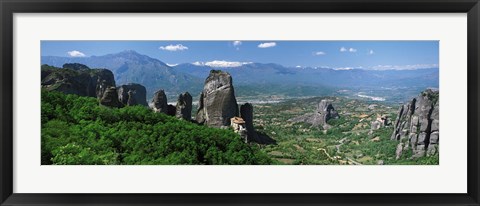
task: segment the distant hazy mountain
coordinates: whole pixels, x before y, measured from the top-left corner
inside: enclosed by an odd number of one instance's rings
[[[179,72],[187,73],[202,78],[206,77],[211,69],[218,69],[229,72],[232,76],[235,83],[240,85],[247,84],[289,84],[315,86],[344,87],[389,87],[393,86],[402,87],[409,86],[434,87],[438,87],[439,75],[438,68],[411,70],[365,70],[361,69],[341,70],[336,70],[328,68],[294,68],[286,67],[276,64],[265,64],[255,63],[247,64],[237,67],[213,67],[202,65],[189,64],[180,64],[173,67]]]
[[[288,96],[292,97],[334,95],[338,95],[377,101],[386,101],[392,103],[401,103],[413,97],[427,88],[438,88],[439,84],[439,72],[438,68],[421,69],[413,70],[365,70],[361,69],[339,70],[328,68],[298,68],[286,67],[276,64],[266,64],[256,63],[246,64],[236,67],[212,67],[204,65],[199,65],[187,63],[178,65],[173,67],[179,72],[187,73],[203,79],[206,77],[211,69],[218,69],[226,71],[231,74],[238,96],[245,97],[262,97],[266,100],[273,96]]]
[[[147,89],[147,94],[149,98],[153,96],[154,92],[160,89],[164,89],[168,95],[175,96],[180,93],[187,91],[193,94],[199,94],[202,89],[204,79],[182,72],[178,72],[161,61],[138,53],[130,50],[114,54],[110,54],[101,56],[95,56],[78,58],[66,57],[44,56],[41,59],[41,63],[59,67],[66,63],[79,63],[84,64],[92,68],[105,68],[110,70],[113,72],[117,86],[129,83],[138,83],[144,85]]]
[[[326,68],[295,68],[282,66],[277,64],[247,63],[237,67],[213,67],[202,64],[196,64],[186,63],[171,67],[161,61],[133,51],[125,51],[119,53],[100,56],[84,57],[80,58],[45,56],[42,57],[41,63],[59,67],[66,63],[81,63],[93,68],[107,68],[113,72],[117,85],[132,83],[138,83],[144,85],[147,89],[148,98],[152,97],[154,92],[159,89],[164,89],[168,96],[173,97],[182,92],[188,91],[195,98],[203,88],[204,81],[212,69],[227,71],[231,74],[237,96],[260,96],[275,95],[298,96],[310,96],[329,95],[340,89],[349,89],[351,95],[358,96],[357,92],[367,92],[360,95],[374,95],[380,92],[384,97],[406,95],[399,100],[408,99],[410,94],[415,95],[427,88],[439,88],[439,72],[438,68],[412,70],[365,70],[361,69],[341,70]],[[408,95],[404,92],[409,90]],[[169,101],[176,101],[170,98]]]
[[[174,67],[178,72],[182,72],[190,74],[205,79],[208,75],[210,70],[214,69],[217,70],[227,71],[231,74],[235,84],[239,85],[243,85],[274,83],[279,83],[284,84],[285,79],[294,80],[295,75],[298,71],[285,67],[281,65],[271,63],[269,64],[255,63],[245,64],[241,66],[237,67],[214,67],[202,65],[198,65],[188,63],[184,64],[180,64]],[[296,83],[300,79],[295,79]]]

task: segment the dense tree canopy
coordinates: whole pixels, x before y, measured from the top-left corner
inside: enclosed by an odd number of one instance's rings
[[[84,165],[105,164],[145,165],[160,164],[270,164],[271,160],[266,154],[255,147],[244,143],[240,137],[232,131],[201,126],[190,122],[174,118],[161,113],[155,113],[143,106],[134,106],[117,109],[100,106],[95,98],[72,95],[66,95],[62,93],[42,91],[41,115],[42,129],[41,133],[42,143],[42,164],[80,164]]]

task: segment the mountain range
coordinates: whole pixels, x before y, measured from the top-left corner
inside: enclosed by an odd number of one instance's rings
[[[204,80],[195,76],[186,73],[180,72],[157,59],[144,55],[138,53],[132,50],[128,50],[119,53],[100,56],[95,56],[79,58],[51,56],[42,56],[41,60],[41,64],[47,64],[52,66],[61,67],[66,63],[78,63],[86,65],[91,68],[105,68],[111,70],[115,77],[116,85],[121,85],[131,83],[140,83],[146,87],[148,96],[153,96],[154,92],[160,89],[165,89],[166,92],[171,94],[172,96],[185,91],[189,91],[197,93],[201,91]]]
[[[147,96],[151,98],[156,90],[164,89],[167,95],[173,97],[182,92],[188,91],[195,96],[201,92],[206,77],[212,69],[225,71],[231,74],[236,90],[237,96],[252,96],[268,94],[292,96],[305,96],[330,95],[335,91],[345,89],[360,91],[376,91],[380,88],[392,89],[415,88],[412,93],[417,93],[427,88],[439,88],[439,69],[435,68],[411,70],[369,70],[359,69],[337,70],[330,68],[314,68],[310,67],[302,68],[288,67],[272,63],[248,63],[233,67],[214,67],[203,64],[193,63],[185,63],[174,66],[170,66],[160,60],[129,50],[118,53],[87,57],[76,57],[42,56],[41,63],[59,67],[66,63],[79,63],[84,64],[91,68],[105,68],[112,71],[117,85],[132,83],[139,83],[147,87]]]

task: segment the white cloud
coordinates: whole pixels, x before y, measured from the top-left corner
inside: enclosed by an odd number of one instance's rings
[[[198,66],[202,66],[219,67],[224,67],[222,68],[229,67],[239,67],[243,65],[250,64],[252,64],[252,62],[233,62],[221,60],[216,60],[207,62],[202,62],[196,61],[198,62],[194,62],[191,64]]]
[[[344,47],[341,47],[340,50],[340,52],[348,52],[346,51],[353,53],[357,51],[357,49],[353,48],[348,48],[348,49]]]
[[[238,51],[240,50],[240,45],[242,45],[242,42],[240,41],[233,41],[233,43],[232,43],[235,49]]]
[[[70,57],[84,57],[87,56],[83,53],[79,51],[75,50],[67,52]]]
[[[337,70],[347,70],[360,69],[364,69],[364,68],[363,66],[359,66],[351,67],[353,66],[348,66],[346,67],[338,67],[332,68],[330,69]],[[323,67],[326,68],[330,68],[328,67]]]
[[[198,66],[204,66],[205,65],[204,62],[202,62],[196,61],[198,62],[194,62],[191,64]]]
[[[326,55],[326,53],[322,51],[317,51],[319,52],[315,52],[314,55],[319,56]]]
[[[438,64],[416,64],[412,65],[380,65],[374,66],[369,69],[373,70],[412,70],[423,69],[434,68],[438,68]]]
[[[337,68],[333,68],[333,70],[351,70],[355,68],[352,67],[341,67]]]
[[[302,68],[302,66],[298,65],[297,64],[296,68]]]
[[[178,45],[174,45],[162,46],[158,48],[162,50],[173,51],[179,51],[188,50],[188,47],[181,44],[176,44]]]
[[[166,62],[167,66],[172,67],[179,65],[177,64],[171,64],[167,63]]]
[[[375,52],[373,50],[369,50],[368,54],[371,55],[373,55]]]
[[[258,45],[258,48],[266,48],[275,47],[276,45],[276,43],[274,42],[265,42],[267,43],[262,43]]]

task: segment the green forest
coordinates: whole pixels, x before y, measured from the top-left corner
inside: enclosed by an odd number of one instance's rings
[[[269,164],[273,163],[266,153],[260,150],[257,145],[245,144],[239,135],[230,130],[218,129],[199,125],[160,113],[156,113],[143,106],[130,106],[122,108],[111,108],[99,105],[96,98],[71,95],[49,91],[42,91],[41,98],[41,142],[42,149],[41,159],[42,165],[173,165],[246,165]]]

